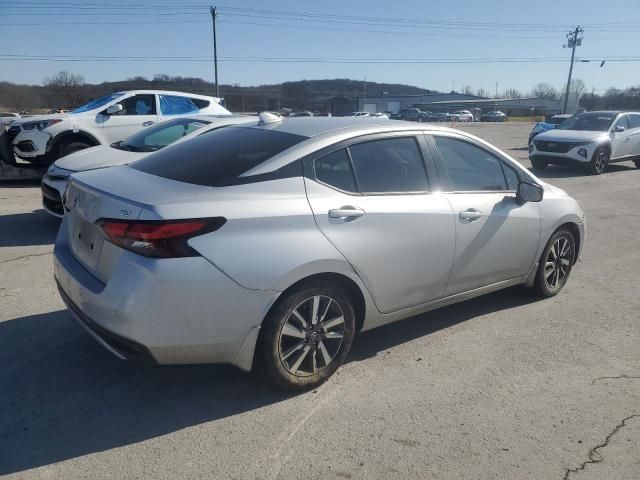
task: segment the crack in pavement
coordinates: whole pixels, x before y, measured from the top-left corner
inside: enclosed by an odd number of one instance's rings
[[[614,376],[607,376],[599,377],[595,379],[591,382],[593,386],[597,381],[600,381],[610,379],[640,379],[640,376],[634,375],[630,375],[622,374],[624,375]]]
[[[640,417],[640,414],[633,414],[623,419],[608,435],[602,443],[592,448],[589,452],[589,460],[582,463],[579,467],[571,469],[566,469],[563,480],[567,480],[572,473],[576,473],[585,469],[587,465],[601,463],[603,459],[598,450],[607,446],[614,435],[618,433],[627,423],[631,419]]]
[[[32,257],[36,257],[41,256],[48,255],[52,254],[52,251],[48,251],[50,252],[38,253],[24,255],[0,261],[0,265],[1,264],[7,263],[15,261]]]

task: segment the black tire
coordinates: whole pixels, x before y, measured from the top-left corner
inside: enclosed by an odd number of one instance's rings
[[[590,175],[599,175],[603,173],[607,169],[609,160],[609,149],[603,146],[601,146],[595,150],[590,163],[587,169]]]
[[[75,142],[64,143],[59,149],[60,154],[58,158],[60,158],[78,151],[91,147],[91,145],[85,142],[79,141],[73,141]]]
[[[351,300],[342,289],[332,285],[307,285],[288,293],[274,306],[263,323],[254,358],[254,371],[269,383],[288,391],[302,391],[314,388],[326,381],[344,362],[349,352],[355,333],[355,315]],[[316,317],[317,321],[315,329],[310,322],[301,323],[300,318],[308,320],[312,318],[315,298],[319,298]],[[323,330],[321,324],[329,325],[332,320],[340,322]],[[285,329],[295,334],[291,335],[283,333]],[[332,302],[327,308],[329,298]],[[329,363],[324,359],[331,357]]]
[[[552,235],[547,244],[540,258],[535,280],[534,287],[538,294],[544,297],[550,297],[554,296],[562,290],[568,279],[575,261],[576,253],[576,243],[573,234],[569,229],[561,228]]]
[[[531,163],[533,168],[537,170],[543,170],[547,167],[549,163],[545,160],[535,159],[531,159]]]

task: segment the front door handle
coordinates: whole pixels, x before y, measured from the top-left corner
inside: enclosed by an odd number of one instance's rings
[[[474,221],[482,217],[482,212],[476,209],[471,208],[464,211],[459,212],[459,217],[460,219],[470,221],[468,222]]]
[[[329,210],[328,214],[330,218],[353,218],[360,217],[365,215],[365,211],[357,207],[348,206],[344,206],[337,209],[333,209]]]
[[[141,125],[146,126],[150,126],[155,124],[155,122],[153,121],[146,121]]]

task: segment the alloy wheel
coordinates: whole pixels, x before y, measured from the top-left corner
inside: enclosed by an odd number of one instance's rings
[[[607,151],[603,149],[598,152],[598,153],[594,163],[594,169],[597,174],[602,173],[605,169],[607,164],[608,156]]]
[[[317,295],[301,301],[291,312],[280,331],[278,342],[280,359],[284,367],[290,374],[298,376],[306,376],[313,375],[330,365],[340,350],[345,332],[345,323],[343,311],[336,300],[328,296]]]
[[[545,282],[550,289],[556,289],[563,284],[570,270],[571,263],[573,258],[573,254],[571,244],[567,237],[563,236],[555,241],[547,256],[544,271],[544,276]]]

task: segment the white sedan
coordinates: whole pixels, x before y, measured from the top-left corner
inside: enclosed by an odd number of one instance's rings
[[[185,141],[211,130],[234,124],[257,122],[257,116],[200,116],[182,117],[167,121],[142,131],[124,140],[107,145],[102,145],[81,150],[60,159],[50,166],[43,179],[41,187],[43,208],[50,214],[60,218],[64,215],[62,196],[66,188],[69,176],[77,172],[104,168],[128,164],[140,159],[170,144]]]

